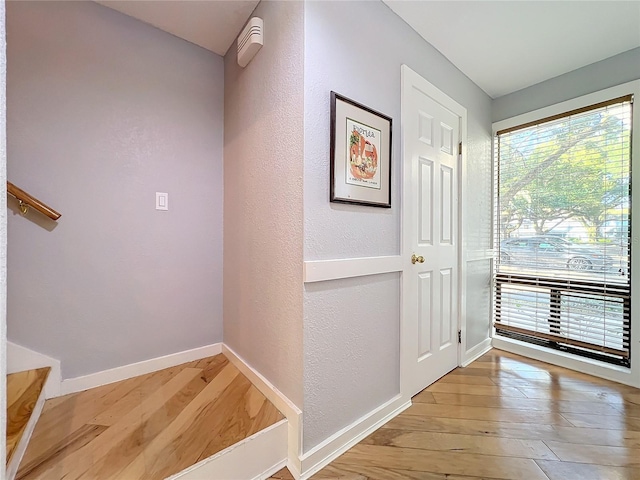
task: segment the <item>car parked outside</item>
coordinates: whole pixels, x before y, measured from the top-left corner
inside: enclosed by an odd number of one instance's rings
[[[572,243],[564,239],[550,236],[532,236],[534,237],[511,238],[500,241],[500,265],[512,265],[535,269],[560,269],[605,271],[614,268],[614,260],[600,245],[580,244]]]

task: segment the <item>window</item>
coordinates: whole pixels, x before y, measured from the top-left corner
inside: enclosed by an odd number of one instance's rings
[[[495,246],[498,251],[494,277],[494,309],[496,334],[596,358],[626,366],[630,366],[631,252],[631,138],[632,96],[630,95],[497,132],[495,142]]]

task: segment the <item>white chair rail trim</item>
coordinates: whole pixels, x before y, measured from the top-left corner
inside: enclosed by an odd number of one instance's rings
[[[399,272],[403,270],[403,264],[401,255],[395,255],[391,256],[384,256],[353,258],[325,260],[304,261],[304,282],[309,283],[327,281],[347,278],[388,273]]]

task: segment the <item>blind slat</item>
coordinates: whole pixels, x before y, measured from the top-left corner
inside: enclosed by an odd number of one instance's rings
[[[496,329],[503,330],[544,339],[568,344],[591,350],[600,351],[608,354],[619,355],[625,358],[629,358],[629,351],[625,349],[617,349],[605,347],[594,343],[582,342],[551,334],[547,334],[507,325],[497,322],[494,325]]]

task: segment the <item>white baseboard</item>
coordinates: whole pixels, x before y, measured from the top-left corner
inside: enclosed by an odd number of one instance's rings
[[[45,367],[50,367],[51,369],[44,388],[45,398],[52,398],[60,395],[61,375],[61,361],[54,358],[37,352],[7,340],[7,374],[13,373]]]
[[[257,389],[287,418],[288,424],[288,438],[287,442],[288,448],[288,459],[287,466],[296,479],[300,477],[295,474],[301,471],[300,458],[302,435],[301,411],[295,404],[264,377],[231,349],[226,344],[222,344],[222,352],[238,369],[242,374],[246,376]]]
[[[31,437],[35,428],[37,422],[42,412],[45,402],[46,395],[43,388],[35,404],[31,415],[29,419],[11,460],[6,469],[6,480],[14,480],[16,474],[18,470],[21,461],[25,453]],[[48,375],[51,376],[51,370]],[[31,368],[27,368],[27,370],[31,370]]]
[[[463,367],[467,366],[492,349],[492,338],[487,338],[463,354],[463,357],[461,365]]]
[[[299,458],[294,462],[288,461],[286,465],[287,468],[295,480],[300,480],[302,477],[300,471],[300,460]]]
[[[283,420],[259,432],[232,446],[170,477],[165,480],[193,480],[214,479],[237,480],[262,480],[268,478],[286,465],[287,459],[287,439],[288,433],[287,420]]]
[[[491,340],[494,348],[523,356],[583,373],[608,380],[613,381],[640,388],[640,379],[634,377],[631,369],[620,366],[613,365],[584,357],[580,357],[561,351],[551,350],[541,346],[531,344],[508,338],[495,337]]]
[[[319,445],[315,447],[301,457],[301,479],[307,479],[320,470],[381,426],[411,406],[411,400],[398,395],[387,402],[336,433]]]
[[[219,354],[222,352],[222,343],[217,343],[197,348],[118,367],[83,376],[62,380],[60,388],[60,394],[64,395],[81,391],[157,371],[184,363]]]
[[[285,459],[280,462],[279,462],[259,476],[253,479],[254,480],[267,480],[275,474],[284,468],[286,468],[288,462],[287,459]]]

